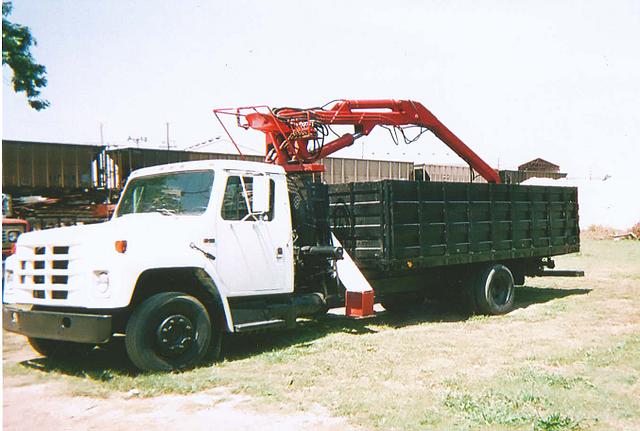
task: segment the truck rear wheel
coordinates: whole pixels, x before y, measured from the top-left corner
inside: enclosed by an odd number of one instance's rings
[[[195,366],[203,361],[209,350],[212,339],[212,326],[210,317],[204,305],[194,297],[179,292],[164,292],[152,296],[144,301],[134,312],[127,323],[125,343],[128,356],[136,367],[144,371],[166,371],[187,369]]]
[[[29,337],[28,339],[29,343],[34,350],[43,356],[54,359],[72,359],[85,356],[94,349],[95,345],[56,340]]]
[[[479,274],[472,286],[473,294],[478,312],[489,315],[498,315],[505,314],[513,309],[515,289],[513,276],[510,270],[505,266],[500,264],[496,264],[489,267]]]

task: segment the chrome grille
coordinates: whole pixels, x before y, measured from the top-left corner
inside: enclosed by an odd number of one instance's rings
[[[71,255],[72,247],[68,246],[48,245],[39,245],[37,246],[19,247],[17,255],[19,262],[19,268],[16,279],[18,283],[18,288],[26,292],[35,299],[44,300],[68,300],[70,278],[73,274],[70,269],[73,259]]]

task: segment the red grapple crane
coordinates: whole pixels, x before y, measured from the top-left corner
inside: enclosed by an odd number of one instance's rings
[[[325,168],[316,162],[343,148],[350,146],[360,137],[368,135],[376,126],[400,128],[400,132],[407,142],[413,142],[417,137],[408,141],[402,129],[408,126],[421,127],[421,134],[425,129],[430,131],[490,183],[501,183],[498,173],[485,162],[419,102],[408,100],[338,100],[329,108],[322,107],[305,109],[289,108],[270,108],[263,106],[229,109],[215,109],[214,112],[234,144],[235,143],[217,114],[228,114],[235,115],[239,126],[246,129],[250,128],[261,131],[266,135],[265,161],[283,166],[287,172],[322,172]],[[325,138],[335,125],[349,125],[354,127],[354,131],[338,137],[334,140],[325,143]]]

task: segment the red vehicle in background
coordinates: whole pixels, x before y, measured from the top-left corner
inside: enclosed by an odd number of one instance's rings
[[[29,224],[26,220],[16,218],[12,218],[13,213],[12,208],[12,201],[9,195],[2,194],[2,211],[3,215],[2,222],[2,261],[15,252],[15,245],[19,236],[30,229]]]

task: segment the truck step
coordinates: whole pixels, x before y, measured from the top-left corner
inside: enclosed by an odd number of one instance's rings
[[[281,319],[272,319],[272,320],[253,322],[245,323],[234,325],[235,332],[248,332],[258,330],[266,329],[285,328],[286,324],[285,320]]]
[[[537,273],[536,276],[563,277],[584,277],[586,273],[582,270],[552,270],[548,269],[546,270],[542,270]]]

